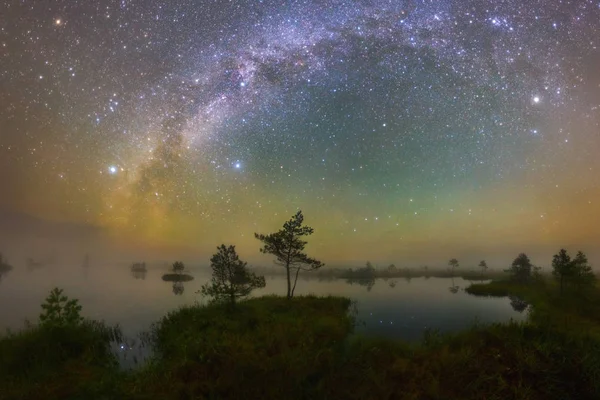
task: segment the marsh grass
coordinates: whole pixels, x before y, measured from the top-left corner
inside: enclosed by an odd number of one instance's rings
[[[35,398],[44,399],[75,398],[79,395],[110,392],[109,383],[115,377],[118,366],[117,361],[110,349],[110,341],[119,340],[120,334],[118,328],[112,328],[96,321],[86,320],[76,325],[48,325],[30,326],[17,333],[8,333],[0,339],[0,398],[21,399]]]
[[[154,358],[136,371],[120,371],[106,346],[107,338],[99,326],[62,327],[63,331],[49,331],[34,327],[0,340],[0,398],[87,399],[397,399],[600,399],[600,342],[599,327],[600,296],[597,291],[566,299],[557,295],[552,285],[510,287],[510,282],[488,284],[487,293],[504,293],[521,296],[534,305],[529,322],[474,326],[462,332],[448,335],[429,330],[420,344],[351,334],[355,322],[351,301],[343,298],[306,296],[291,299],[269,296],[242,301],[234,307],[224,305],[188,306],[168,314],[154,325],[147,339],[154,349]],[[477,286],[472,291],[485,295],[486,287]]]

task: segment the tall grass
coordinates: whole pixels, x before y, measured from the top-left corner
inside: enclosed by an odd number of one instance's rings
[[[29,398],[50,399],[74,398],[85,393],[106,393],[110,383],[118,368],[118,362],[110,348],[110,342],[119,339],[120,335],[118,329],[109,327],[97,321],[84,321],[76,325],[47,325],[29,326],[25,330],[15,333],[7,333],[0,340],[0,398],[23,399]]]

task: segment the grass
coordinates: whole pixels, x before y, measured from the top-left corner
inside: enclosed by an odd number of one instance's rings
[[[117,362],[109,347],[110,340],[119,336],[119,332],[95,321],[86,321],[78,326],[31,326],[17,333],[9,333],[0,339],[0,399],[42,399],[85,398],[83,396],[102,393],[110,393],[110,387],[118,367]]]
[[[534,304],[530,322],[479,326],[451,335],[428,334],[420,345],[412,345],[399,341],[352,335],[353,323],[350,300],[337,297],[300,297],[290,300],[272,295],[240,302],[235,308],[219,305],[185,307],[169,314],[155,324],[149,336],[155,353],[151,361],[136,371],[120,371],[107,346],[106,327],[87,322],[80,326],[55,328],[33,327],[0,339],[0,399],[282,399],[555,399],[600,399],[600,335],[595,334],[600,322],[600,293],[595,289],[583,296],[560,296],[553,285],[517,286],[509,282],[494,282],[487,285],[474,285],[467,291],[481,295],[519,295]]]

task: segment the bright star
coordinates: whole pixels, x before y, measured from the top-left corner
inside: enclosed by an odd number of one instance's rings
[[[541,99],[540,98],[539,96],[534,96],[533,98],[533,102],[537,104],[538,103],[539,103]]]
[[[241,168],[241,164],[240,162],[236,162],[234,165],[234,166],[236,169],[240,169]]]
[[[116,166],[110,166],[108,169],[110,174],[116,174],[118,170]]]

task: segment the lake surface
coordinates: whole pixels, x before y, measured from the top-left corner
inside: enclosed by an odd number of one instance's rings
[[[148,268],[148,272],[134,274],[125,266],[63,267],[49,266],[31,271],[24,267],[15,269],[2,277],[0,284],[0,329],[18,330],[23,327],[25,318],[35,323],[41,310],[40,305],[53,287],[63,288],[67,297],[80,299],[84,316],[105,321],[110,324],[119,324],[127,337],[133,338],[169,312],[183,306],[205,301],[196,291],[210,279],[209,270],[201,268],[191,268],[186,271],[196,279],[180,284],[165,282],[161,278],[168,268]],[[425,329],[434,329],[443,332],[456,331],[471,326],[474,322],[489,323],[513,320],[520,321],[526,319],[526,312],[516,312],[509,298],[481,298],[468,295],[462,290],[472,282],[457,278],[446,278],[378,279],[373,282],[351,282],[341,279],[322,281],[309,277],[311,273],[306,273],[304,277],[300,276],[295,294],[336,295],[348,297],[356,301],[357,308],[358,332],[413,341],[421,339]],[[266,276],[267,286],[263,289],[255,291],[253,295],[274,294],[285,295],[286,285],[284,276]]]

